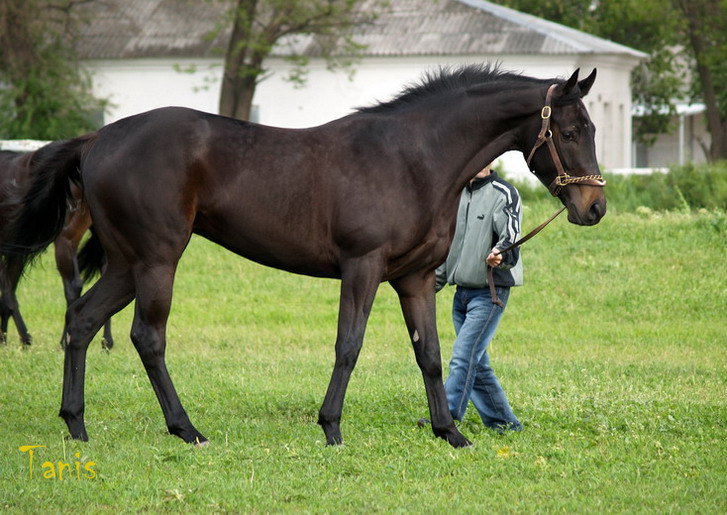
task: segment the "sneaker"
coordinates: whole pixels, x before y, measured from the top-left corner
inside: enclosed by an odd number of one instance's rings
[[[511,422],[507,423],[501,423],[497,424],[487,425],[486,426],[500,434],[504,434],[508,432],[519,432],[523,430],[523,426],[518,422]]]

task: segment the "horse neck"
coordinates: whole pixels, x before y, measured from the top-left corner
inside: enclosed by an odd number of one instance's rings
[[[533,99],[529,99],[520,91],[509,93],[500,91],[492,94],[467,95],[463,92],[457,95],[454,101],[443,101],[430,106],[424,115],[419,115],[419,123],[408,123],[407,127],[414,141],[423,142],[416,146],[428,156],[427,166],[431,169],[437,187],[451,189],[457,196],[468,181],[484,166],[509,150],[523,150],[523,133],[529,129],[530,124],[526,123],[527,117],[537,112],[543,99],[529,92]],[[425,122],[420,121],[424,116]]]

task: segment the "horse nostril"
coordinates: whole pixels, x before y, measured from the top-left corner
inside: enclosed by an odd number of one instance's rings
[[[588,217],[590,222],[595,223],[599,221],[605,214],[606,209],[605,208],[605,204],[599,200],[596,200],[590,207],[588,213]]]

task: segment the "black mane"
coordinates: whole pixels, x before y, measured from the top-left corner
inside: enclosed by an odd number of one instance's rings
[[[359,113],[383,113],[395,111],[436,95],[461,89],[467,89],[476,85],[495,82],[502,83],[510,83],[512,87],[524,87],[535,84],[551,84],[555,82],[563,82],[563,79],[539,79],[500,69],[498,65],[487,64],[473,64],[454,68],[450,66],[441,67],[437,70],[427,71],[420,80],[405,87],[400,94],[390,101],[382,102],[375,105],[356,108]]]

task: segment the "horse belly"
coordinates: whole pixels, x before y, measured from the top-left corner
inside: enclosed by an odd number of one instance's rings
[[[239,204],[233,207],[212,213],[201,211],[195,220],[194,232],[214,242],[239,255],[264,265],[299,274],[323,277],[340,277],[337,260],[326,237],[307,220],[282,217],[277,213]]]

